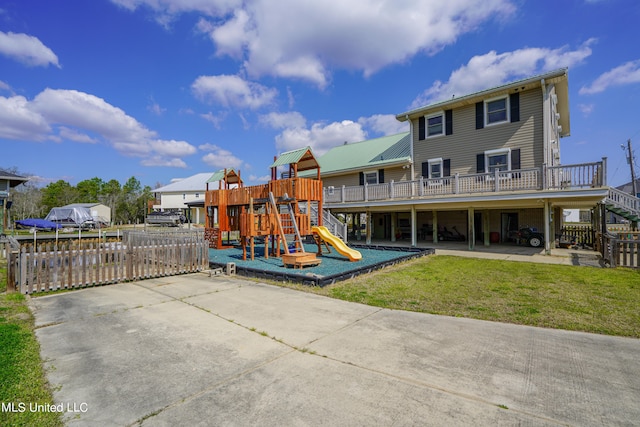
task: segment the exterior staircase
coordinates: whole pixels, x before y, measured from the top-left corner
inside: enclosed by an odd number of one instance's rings
[[[347,225],[341,221],[327,210],[323,209],[322,210],[323,225],[333,234],[341,239],[346,243],[348,234],[347,229]],[[311,219],[312,225],[319,225],[318,216],[318,211],[317,206],[311,205]]]
[[[609,188],[609,192],[605,201],[605,205],[607,210],[616,214],[632,222],[640,222],[640,198],[634,197],[633,195],[626,193],[614,188]]]

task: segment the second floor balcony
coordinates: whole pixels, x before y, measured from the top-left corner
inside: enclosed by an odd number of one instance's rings
[[[431,198],[446,198],[458,195],[489,193],[524,192],[536,192],[545,190],[562,191],[572,191],[606,187],[606,157],[598,162],[548,167],[544,164],[541,168],[524,169],[465,175],[456,174],[448,177],[429,179],[423,177],[410,181],[402,181],[371,185],[328,187],[324,188],[324,203],[329,206],[350,203],[364,203],[372,201],[384,201]]]

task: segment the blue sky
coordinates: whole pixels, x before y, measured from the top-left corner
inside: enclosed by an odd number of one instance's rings
[[[239,169],[248,185],[266,181],[274,154],[310,145],[318,155],[334,146],[409,130],[406,123],[395,122],[395,114],[453,96],[459,96],[562,67],[569,67],[571,136],[560,141],[563,164],[599,161],[605,155],[609,160],[609,184],[618,185],[631,180],[623,145],[630,138],[640,154],[640,5],[637,0],[454,0],[443,1],[345,0],[1,0],[0,5],[0,168],[15,167],[43,185],[63,178],[73,184],[94,177],[124,181],[135,175],[144,186],[167,185],[174,179],[228,167]]]

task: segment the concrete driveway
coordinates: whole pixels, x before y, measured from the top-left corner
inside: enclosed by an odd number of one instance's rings
[[[637,425],[640,419],[640,340],[520,326],[383,309],[356,304],[234,278],[193,274],[94,288],[31,299],[41,350],[56,402],[63,404],[68,425],[106,426],[247,425],[279,426],[460,425]]]

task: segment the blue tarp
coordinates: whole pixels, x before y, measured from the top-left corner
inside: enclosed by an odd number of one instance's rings
[[[37,219],[27,218],[29,219],[17,220],[14,222],[19,226],[26,228],[34,228],[42,230],[49,230],[58,228],[62,228],[63,226],[54,222],[43,219]]]

